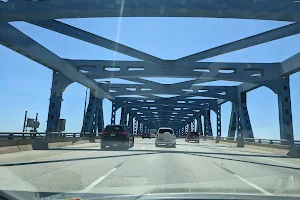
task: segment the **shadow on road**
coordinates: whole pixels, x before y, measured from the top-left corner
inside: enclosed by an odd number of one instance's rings
[[[296,167],[285,166],[273,164],[269,164],[255,161],[243,160],[237,157],[251,158],[254,157],[254,158],[259,157],[268,157],[289,158],[285,156],[278,156],[254,154],[249,155],[245,154],[222,153],[206,152],[201,152],[170,150],[136,150],[132,149],[127,151],[117,151],[123,154],[119,155],[107,155],[91,157],[87,157],[67,159],[54,160],[38,161],[26,162],[14,163],[0,164],[0,167],[18,166],[31,165],[35,165],[53,163],[57,163],[77,161],[93,160],[102,159],[108,159],[122,157],[143,156],[147,155],[171,153],[172,154],[183,154],[193,156],[197,156],[201,157],[217,159],[233,161],[260,165],[273,167],[289,169],[296,170],[300,170],[300,168]],[[55,149],[50,149],[50,151],[64,150],[73,151],[93,151],[102,152],[98,149],[83,149],[73,148],[75,149],[70,148],[66,149],[62,148]],[[228,157],[220,157],[222,156],[230,156]],[[124,154],[125,153],[131,153],[129,154]]]

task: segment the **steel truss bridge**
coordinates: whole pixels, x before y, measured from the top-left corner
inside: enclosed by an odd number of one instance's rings
[[[290,36],[300,34],[300,3],[292,0],[258,0],[254,1],[244,0],[234,0],[226,1],[226,6],[218,0],[81,0],[64,1],[60,0],[29,1],[21,0],[9,0],[5,2],[0,2],[0,43],[10,49],[52,70],[53,74],[47,125],[47,133],[55,132],[57,122],[60,118],[61,104],[64,90],[71,84],[77,82],[90,89],[90,96],[81,132],[90,133],[100,132],[104,129],[102,100],[106,98],[112,101],[111,124],[119,123],[128,125],[135,133],[144,132],[162,126],[172,126],[179,136],[189,130],[198,131],[208,136],[212,136],[211,112],[215,112],[217,117],[217,141],[221,136],[221,107],[224,102],[232,102],[232,108],[229,127],[228,137],[249,138],[254,138],[247,107],[247,92],[265,86],[272,90],[278,97],[278,102],[280,129],[280,138],[290,144],[294,143],[289,76],[300,69],[300,52],[279,63],[198,62],[205,59],[254,46]],[[69,18],[120,17],[120,10],[123,17],[200,17],[268,20],[293,22],[288,25],[235,41],[223,45],[174,60],[166,60],[148,54],[61,22],[55,19]],[[141,61],[101,60],[75,60],[63,59],[8,23],[15,21],[23,21],[47,29],[105,48],[139,59]],[[172,84],[162,84],[142,79],[148,77],[194,78],[195,80]],[[200,86],[196,84],[218,80],[244,82],[237,86]],[[141,84],[113,84],[109,82],[98,82],[94,79],[103,79],[113,77],[136,82]],[[121,117],[120,122],[115,122],[116,111],[121,107]],[[166,99],[153,94],[160,94],[177,95]],[[143,97],[121,97],[124,95],[138,95]],[[207,99],[191,99],[198,96],[207,97]]]

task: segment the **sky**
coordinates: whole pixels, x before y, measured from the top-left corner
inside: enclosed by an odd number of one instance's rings
[[[109,39],[167,60],[176,59],[265,31],[289,24],[288,22],[279,22],[259,20],[216,19],[206,18],[93,18],[91,19],[65,19],[61,21]],[[0,45],[1,69],[0,89],[1,93],[0,104],[0,132],[22,132],[24,113],[28,110],[28,117],[34,118],[38,112],[40,124],[39,132],[44,132],[46,128],[46,123],[48,111],[52,74],[51,70],[5,47]],[[132,60],[136,59],[66,36],[23,22],[13,22],[11,24],[62,58],[75,59]],[[268,138],[279,139],[279,126],[277,96],[269,88],[262,87],[248,93],[247,98],[248,109],[255,138]],[[202,61],[219,62],[280,62],[299,52],[300,34],[293,36],[204,60]],[[66,132],[77,132],[81,130],[84,108],[85,94],[86,88],[78,83],[74,83],[67,87],[63,95],[61,118],[66,119]],[[299,108],[300,90],[298,86],[300,82],[300,73],[291,76],[291,92],[293,124],[295,139],[300,140],[300,115]],[[231,102],[222,105],[222,135],[227,137],[231,107]],[[104,99],[104,115],[105,125],[110,123],[111,102]],[[204,85],[236,85],[240,83],[225,81],[217,81]],[[212,113],[212,122],[213,134],[216,135],[216,115]],[[154,80],[169,84],[170,80],[158,79]],[[119,121],[120,112],[118,110],[116,120]],[[121,81],[111,80],[117,83]]]

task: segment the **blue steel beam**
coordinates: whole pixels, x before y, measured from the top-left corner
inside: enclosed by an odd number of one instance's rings
[[[126,55],[146,61],[153,63],[160,64],[164,64],[164,61],[161,59],[143,52],[137,50],[126,46],[121,44],[96,35],[83,30],[64,23],[54,20],[48,20],[46,21],[29,21],[29,23],[63,34],[92,44],[109,49]]]
[[[167,94],[184,96],[188,96],[190,97],[195,96],[199,96],[216,98],[225,99],[235,102],[237,93],[237,86],[203,86],[193,85],[188,88],[186,87],[182,87],[170,85],[161,85],[161,87],[156,87],[144,85],[134,84],[110,84],[110,85],[100,83],[101,87],[105,89],[112,95],[116,96],[116,97],[124,95],[142,95],[163,94]]]
[[[124,1],[114,0],[72,0],[72,2],[58,0],[36,1],[10,1],[0,3],[0,19],[2,22],[15,21],[40,20],[67,18],[80,18],[103,17],[202,17],[225,18],[256,19],[288,21],[300,22],[300,5],[296,1],[268,0],[258,0],[254,1],[244,0],[234,0],[223,2],[216,0],[166,0],[153,0],[149,1],[137,0],[128,0]]]
[[[288,25],[275,29],[265,32],[252,36],[226,44],[210,49],[191,55],[178,59],[175,61],[175,65],[180,65],[182,64],[194,62],[213,57],[227,53],[239,50],[268,42],[275,40],[293,35],[300,33],[300,23],[295,23]]]
[[[1,44],[14,51],[54,71],[58,72],[74,82],[77,82],[91,89],[96,91],[95,93],[96,97],[101,98],[105,98],[112,99],[113,97],[109,94],[100,88],[98,84],[93,80],[87,77],[82,73],[77,70],[74,66],[62,59],[58,56],[32,39],[11,25],[7,23],[0,23],[0,44]]]
[[[269,80],[276,79],[280,73],[281,69],[280,63],[256,63],[210,62],[199,62],[182,65],[176,67],[172,66],[167,66],[169,67],[149,63],[142,61],[118,61],[110,60],[112,61],[104,60],[71,60],[65,59],[75,65],[80,70],[84,71],[87,76],[93,79],[102,79],[114,77],[123,78],[137,82],[150,84],[152,83],[136,79],[129,79],[135,77],[165,77],[188,78],[201,78],[201,82],[217,80],[223,80],[243,82],[256,83],[258,84]]]

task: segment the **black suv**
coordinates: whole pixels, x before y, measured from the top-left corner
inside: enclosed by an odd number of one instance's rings
[[[101,135],[101,149],[105,149],[107,146],[112,147],[116,146],[119,147],[126,149],[128,149],[134,146],[134,139],[133,134],[129,132],[127,127],[122,125],[107,125]]]

